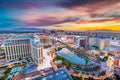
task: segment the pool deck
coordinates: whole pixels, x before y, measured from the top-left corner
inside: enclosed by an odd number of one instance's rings
[[[22,67],[13,67],[10,72],[10,73],[7,78],[7,79],[11,79],[13,76],[14,75],[21,70],[22,70]]]
[[[22,70],[18,73],[19,74],[15,76],[16,80],[23,80],[27,78],[32,76],[33,77],[39,75],[43,75],[54,70],[57,70],[56,66],[53,64],[52,63],[52,57],[50,55],[49,56],[47,52],[51,49],[47,48],[49,49],[44,49],[43,53],[44,51],[43,55],[45,58],[44,63],[38,66],[37,65],[37,70],[27,74],[24,74],[24,70]]]
[[[39,70],[44,69],[49,67],[53,67],[52,66],[50,63],[50,62],[52,59],[52,57],[46,53],[49,51],[49,47],[48,49],[43,49],[43,56],[45,57],[44,62],[44,63],[39,66],[38,67],[37,69]]]

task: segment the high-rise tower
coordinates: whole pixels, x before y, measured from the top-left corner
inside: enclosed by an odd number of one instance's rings
[[[87,37],[86,44],[86,50],[89,50],[90,49],[89,44],[89,43],[90,31],[88,29],[87,33]]]

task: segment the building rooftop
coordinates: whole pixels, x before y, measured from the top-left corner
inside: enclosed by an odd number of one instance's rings
[[[16,38],[25,38],[34,39],[34,37],[32,36],[15,36],[11,37],[15,39]]]
[[[12,41],[10,40],[5,40],[5,42],[9,42],[8,43]]]
[[[90,36],[90,38],[102,38],[100,39],[108,38],[112,38],[109,36]]]
[[[10,38],[15,39],[22,39],[22,38],[34,40],[36,39],[32,36],[14,36]],[[11,42],[11,40],[9,39],[7,40],[4,41],[6,42]]]
[[[33,42],[36,38],[35,37],[31,36],[13,36],[12,39],[31,39]],[[43,44],[39,41],[33,43],[37,44],[35,45]],[[4,41],[7,42],[8,42],[8,43],[12,41],[9,39]]]
[[[37,77],[31,80],[73,80],[71,76],[69,74],[65,69],[66,68],[60,68],[60,69],[47,73],[46,75]]]
[[[35,42],[36,45],[41,44],[43,43],[40,42]]]

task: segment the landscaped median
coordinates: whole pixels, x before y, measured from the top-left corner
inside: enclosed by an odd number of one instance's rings
[[[112,71],[110,74],[108,74],[97,76],[95,74],[95,76],[88,74],[90,75],[88,75],[81,73],[76,73],[78,74],[70,72],[71,74],[75,80],[80,80],[81,79],[82,80],[84,77],[85,79],[94,80],[111,80],[108,78],[114,74]],[[77,79],[74,78],[79,78]],[[82,76],[82,79],[81,78]]]

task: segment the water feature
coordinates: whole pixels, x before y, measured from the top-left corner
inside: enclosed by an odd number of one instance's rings
[[[58,54],[65,59],[76,64],[85,65],[87,60],[83,57],[83,58],[78,56],[66,48],[62,48],[61,50],[57,51],[56,50],[56,54]],[[89,60],[87,63],[88,65],[92,63],[90,62]]]
[[[12,78],[14,74],[9,74],[11,75],[8,75],[7,79],[11,79]]]
[[[13,69],[12,67],[11,73],[15,73],[23,69],[21,68],[23,67],[14,67]]]
[[[10,73],[7,78],[7,79],[11,79],[15,74],[17,72],[23,69],[21,68],[23,67],[13,67],[11,71],[10,72]]]

